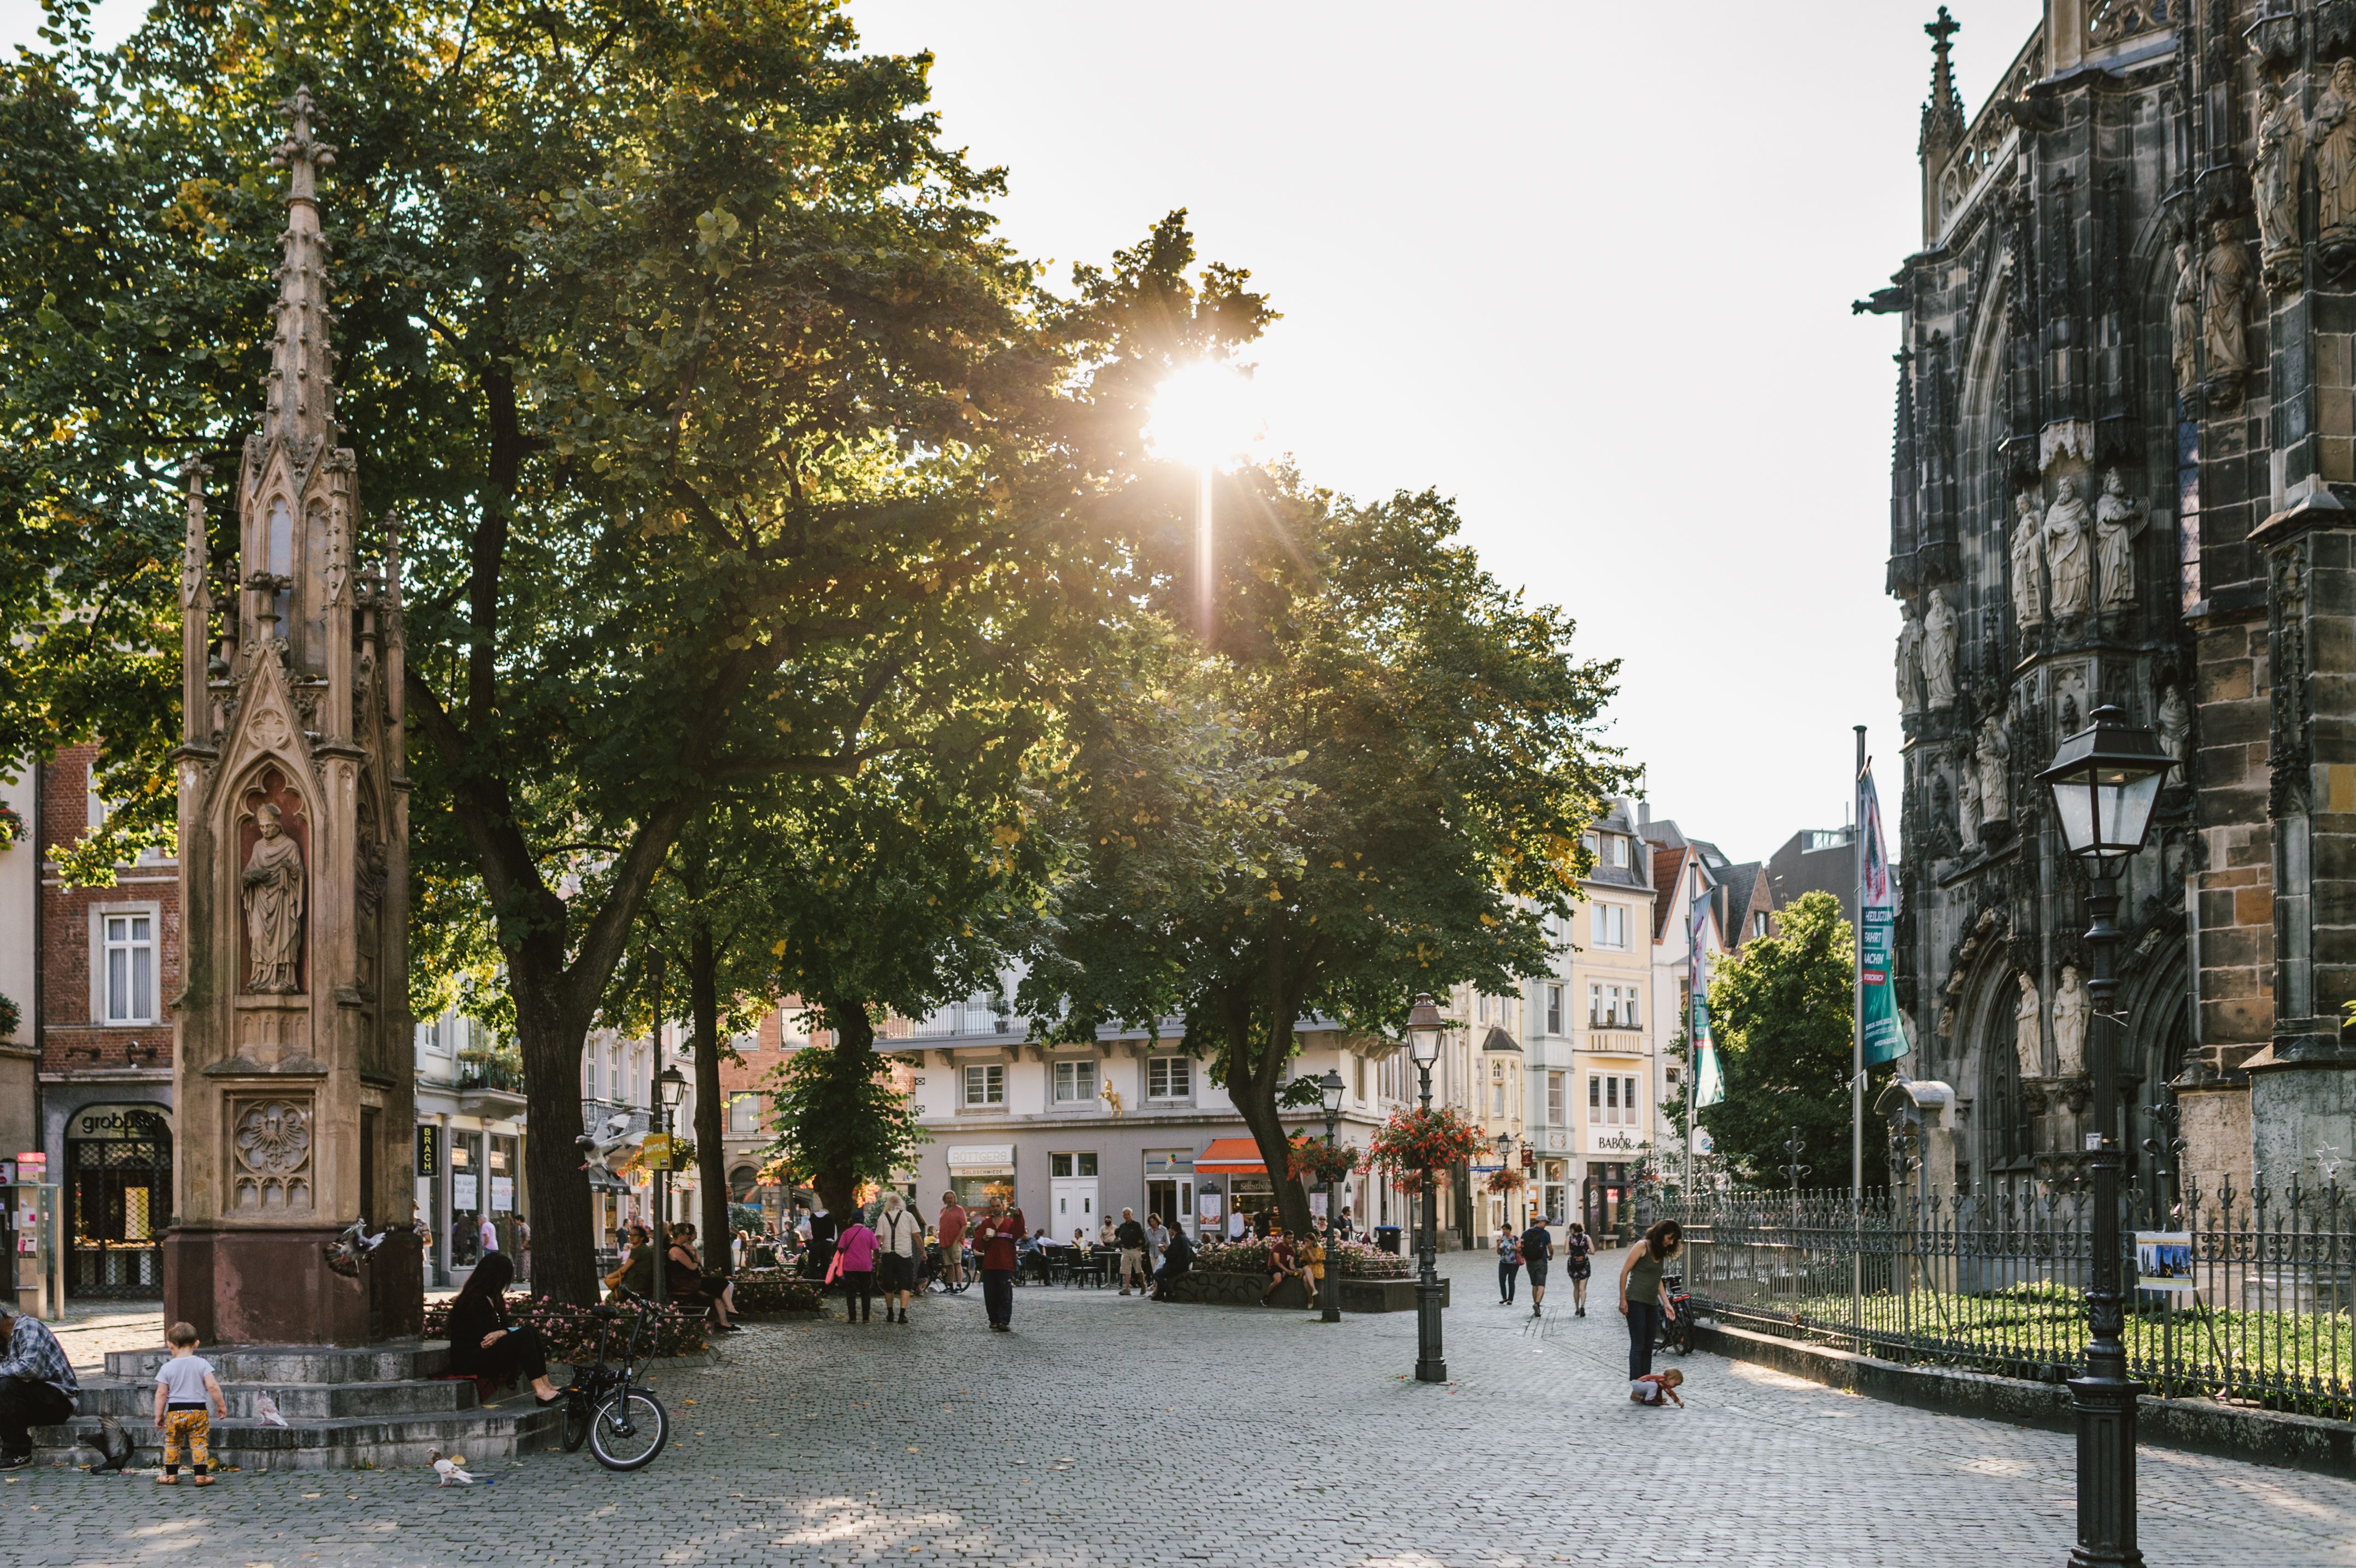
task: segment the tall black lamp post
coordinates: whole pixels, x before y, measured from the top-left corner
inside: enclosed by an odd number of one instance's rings
[[[1344,1093],[1344,1082],[1336,1069],[1329,1069],[1320,1081],[1329,1157],[1324,1179],[1326,1203],[1325,1277],[1321,1284],[1322,1319],[1328,1323],[1341,1321],[1338,1301],[1339,1257],[1334,1246],[1340,1233],[1333,1166],[1330,1157],[1337,1147],[1338,1121]]]
[[[1498,1168],[1501,1174],[1508,1169],[1515,1141],[1511,1133],[1500,1133],[1494,1136],[1494,1141],[1498,1159]],[[1517,1232],[1522,1227],[1514,1221],[1514,1200],[1510,1191],[1500,1189],[1500,1221],[1510,1226]]]
[[[1420,1382],[1444,1382],[1448,1379],[1441,1341],[1441,1286],[1436,1273],[1436,1197],[1432,1171],[1427,1167],[1420,1174],[1424,1224],[1419,1244],[1419,1275],[1416,1291],[1418,1320],[1418,1359],[1414,1374]],[[1408,1028],[1410,1057],[1419,1071],[1420,1107],[1428,1115],[1431,1103],[1430,1072],[1439,1055],[1445,1026],[1430,994],[1419,994],[1410,1012]]]
[[[665,1142],[663,1161],[656,1174],[656,1223],[653,1228],[655,1247],[651,1283],[656,1301],[667,1300],[665,1272],[668,1251],[668,1204],[669,1174],[675,1159],[673,1140],[674,1113],[685,1091],[687,1081],[674,1063],[664,1068],[656,1079]],[[659,1050],[660,1030],[655,1034]]]
[[[2093,973],[2087,984],[2094,1024],[2089,1043],[2094,1130],[2087,1136],[2084,1153],[2093,1182],[2092,1271],[2086,1299],[2090,1333],[2084,1375],[2070,1381],[2077,1423],[2078,1541],[2070,1557],[2072,1564],[2141,1565],[2136,1539],[2136,1456],[2137,1385],[2126,1376],[2119,1182],[2123,1158],[2118,1121],[2115,955],[2119,879],[2127,859],[2144,848],[2161,784],[2172,763],[2149,729],[2130,725],[2121,709],[2106,705],[2093,711],[2087,728],[2065,739],[2039,781],[2049,787],[2064,847],[2082,860],[2088,877],[2089,942]]]

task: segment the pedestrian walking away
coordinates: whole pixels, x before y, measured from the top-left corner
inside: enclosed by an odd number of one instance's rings
[[[915,1289],[916,1267],[924,1244],[924,1223],[896,1190],[885,1194],[876,1230],[878,1285],[884,1295],[887,1323],[907,1324],[907,1305]]]
[[[1676,1220],[1663,1220],[1651,1226],[1638,1244],[1631,1248],[1622,1267],[1620,1282],[1620,1309],[1627,1317],[1630,1339],[1629,1374],[1632,1382],[1650,1375],[1655,1329],[1664,1317],[1674,1322],[1675,1309],[1669,1303],[1663,1276],[1667,1264],[1681,1246],[1681,1228]]]
[[[840,1231],[835,1249],[843,1296],[846,1321],[872,1322],[873,1296],[876,1283],[875,1265],[877,1234],[853,1213],[850,1223]]]
[[[1131,1294],[1132,1279],[1140,1292],[1146,1287],[1149,1279],[1146,1254],[1149,1238],[1145,1228],[1136,1220],[1133,1210],[1125,1207],[1121,1211],[1121,1220],[1115,1232],[1115,1243],[1120,1250],[1120,1295],[1126,1296]]]
[[[1593,1243],[1580,1221],[1573,1221],[1569,1224],[1563,1249],[1568,1273],[1574,1293],[1575,1316],[1584,1317],[1594,1249]]]
[[[807,1219],[809,1228],[807,1232],[808,1249],[806,1269],[809,1275],[823,1282],[829,1279],[832,1258],[841,1230],[841,1222],[830,1213],[822,1199]]]
[[[968,1212],[958,1202],[954,1193],[943,1192],[937,1221],[937,1234],[940,1253],[943,1282],[952,1290],[962,1291],[965,1286],[963,1253],[968,1226]]]
[[[1552,1253],[1551,1232],[1542,1217],[1533,1216],[1528,1227],[1518,1240],[1518,1255],[1527,1269],[1532,1305],[1532,1317],[1542,1317],[1542,1304],[1546,1291]]]
[[[1496,1242],[1497,1271],[1502,1305],[1512,1305],[1515,1299],[1516,1280],[1521,1264],[1520,1238],[1509,1226],[1501,1226]]]
[[[154,1424],[164,1434],[163,1469],[157,1477],[159,1484],[177,1485],[182,1447],[186,1447],[195,1486],[205,1487],[214,1483],[209,1468],[209,1429],[213,1413],[227,1420],[226,1402],[209,1361],[195,1354],[199,1338],[191,1323],[174,1323],[166,1334],[170,1355],[158,1368],[155,1396]]]
[[[974,1238],[980,1243],[980,1265],[989,1327],[992,1331],[1010,1332],[1017,1260],[1016,1248],[1027,1232],[1022,1211],[1009,1208],[1003,1193],[994,1193],[983,1216],[973,1226]]]

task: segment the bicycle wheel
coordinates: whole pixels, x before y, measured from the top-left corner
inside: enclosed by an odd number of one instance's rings
[[[567,1453],[577,1453],[590,1434],[594,1406],[586,1391],[569,1389],[562,1432],[562,1445]]]
[[[668,1436],[668,1413],[650,1391],[632,1387],[616,1394],[599,1406],[590,1425],[589,1441],[594,1456],[605,1467],[615,1471],[630,1471],[645,1467],[662,1450]]]

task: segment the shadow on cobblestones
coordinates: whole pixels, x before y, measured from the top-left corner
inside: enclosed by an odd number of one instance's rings
[[[978,1297],[923,1301],[912,1325],[766,1324],[725,1342],[723,1365],[657,1373],[676,1421],[672,1446],[645,1473],[609,1476],[583,1455],[532,1454],[473,1488],[435,1488],[430,1471],[236,1473],[208,1492],[60,1471],[22,1472],[0,1483],[0,1566],[552,1564],[985,1564],[1043,1568],[1527,1568],[1547,1563],[1926,1564],[1959,1568],[2065,1560],[2073,1510],[2068,1437],[1878,1404],[1741,1363],[1691,1357],[1686,1412],[1639,1410],[1625,1400],[1622,1324],[1601,1299],[1613,1266],[1600,1264],[1594,1316],[1573,1318],[1565,1289],[1542,1321],[1494,1303],[1485,1255],[1446,1259],[1461,1305],[1447,1314],[1451,1385],[1415,1384],[1413,1316],[1366,1317],[1329,1327],[1290,1313],[1156,1305],[1107,1292],[1031,1287],[1017,1294],[1013,1336],[988,1335]],[[2144,1548],[2156,1565],[2356,1564],[2356,1484],[2187,1455],[2146,1451]]]

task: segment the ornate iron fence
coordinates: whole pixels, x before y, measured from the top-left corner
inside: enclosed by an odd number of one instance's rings
[[[1671,1200],[1661,1211],[1686,1227],[1686,1285],[1707,1312],[1728,1325],[1807,1339],[1901,1362],[1949,1366],[2045,1381],[2062,1381],[2083,1369],[2092,1215],[2086,1194],[2065,1185],[2034,1197],[1876,1194],[1856,1201],[1846,1193],[1728,1190]],[[2356,1419],[2351,1316],[2356,1315],[2356,1200],[2333,1184],[2309,1189],[2295,1180],[2285,1188],[2187,1189],[2164,1211],[2131,1191],[2123,1220],[2129,1368],[2153,1395],[2209,1398],[2343,1419]]]

